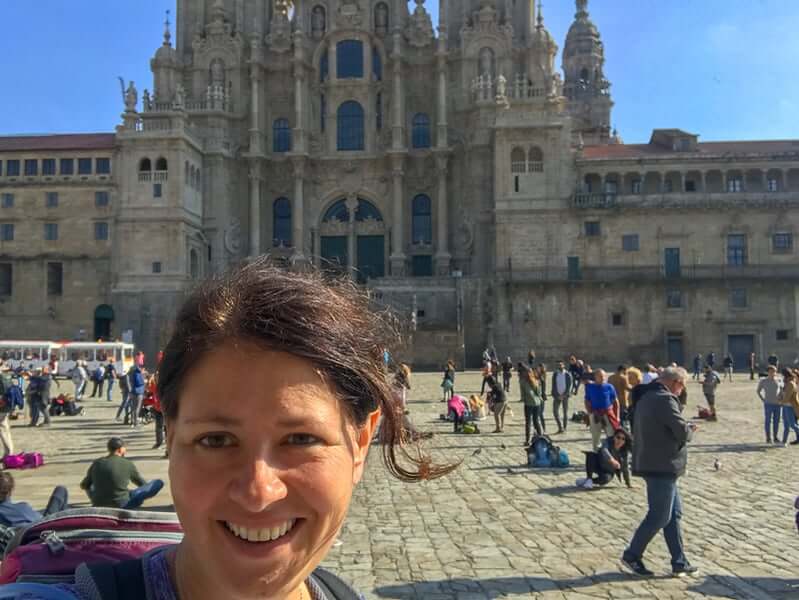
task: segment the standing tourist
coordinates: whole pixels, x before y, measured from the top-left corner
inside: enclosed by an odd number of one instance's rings
[[[749,356],[749,361],[750,381],[754,381],[757,368],[756,354],[753,351]]]
[[[768,365],[774,366],[777,371],[779,370],[779,358],[777,354],[772,351],[768,357],[767,360]]]
[[[34,374],[30,379],[29,386],[29,401],[31,405],[31,418],[30,427],[37,427],[40,415],[44,421],[42,425],[46,426],[50,426],[51,422],[49,413],[49,409],[51,394],[51,379],[48,367],[44,367],[35,369]]]
[[[128,425],[131,421],[130,399],[130,386],[129,373],[124,371],[123,371],[118,378],[122,399],[116,415],[116,420],[119,421],[124,412],[124,424]]]
[[[96,393],[98,398],[102,398],[103,394],[104,380],[104,376],[105,372],[103,366],[98,364],[91,374],[91,380],[93,384],[92,392],[90,397],[94,398]]]
[[[685,473],[687,462],[687,445],[696,429],[695,425],[685,420],[681,414],[677,398],[689,374],[681,367],[668,367],[639,400],[635,410],[635,442],[633,446],[633,474],[644,479],[647,489],[648,511],[623,554],[622,566],[640,576],[651,576],[655,574],[644,566],[643,557],[645,550],[658,531],[662,530],[671,558],[672,574],[677,577],[696,573],[698,569],[690,564],[684,552],[680,523],[683,511],[677,480]]]
[[[130,391],[129,398],[131,417],[130,428],[136,428],[139,426],[139,419],[142,407],[144,395],[146,387],[146,380],[142,368],[136,360],[129,370],[129,379]]]
[[[510,384],[512,376],[513,364],[510,356],[507,356],[505,360],[501,364],[503,384],[503,388],[506,392],[510,392]]]
[[[715,400],[716,389],[721,382],[721,381],[717,373],[708,366],[706,366],[704,370],[704,378],[702,383],[703,391],[706,400],[710,411],[710,416],[708,420],[717,420],[716,407],[716,398]]]
[[[535,364],[536,358],[536,354],[534,350],[530,349],[528,352],[527,359],[527,363],[530,368],[533,368]]]
[[[715,354],[712,350],[711,352],[709,352],[706,358],[706,365],[712,367],[710,368],[715,370],[715,360],[716,362]]]
[[[731,383],[733,379],[734,365],[734,361],[732,355],[728,353],[725,357],[723,361],[725,379],[726,377]]]
[[[609,437],[620,425],[618,420],[619,408],[618,400],[614,387],[606,382],[606,374],[604,370],[599,369],[594,372],[594,381],[585,383],[585,409],[588,414],[592,441],[592,448],[595,452],[600,447],[602,431]]]
[[[553,401],[553,413],[558,429],[559,434],[566,431],[568,423],[569,401],[573,384],[572,376],[566,369],[563,361],[559,361],[556,369],[553,374],[550,388]]]
[[[780,401],[782,414],[783,430],[782,443],[786,448],[788,444],[789,430],[793,430],[797,438],[790,444],[795,445],[799,444],[799,424],[797,424],[797,417],[799,417],[799,395],[796,376],[795,372],[787,370],[784,379],[784,387],[780,397]]]
[[[447,401],[454,395],[455,371],[455,366],[453,360],[448,360],[444,372],[441,386],[443,390],[443,398],[442,403]]]
[[[535,370],[524,364],[519,362],[517,366],[521,399],[524,405],[525,435],[524,447],[530,446],[531,440],[531,435],[532,429],[535,429],[535,433],[539,436],[543,434],[543,426],[541,422],[541,413],[543,409],[543,401],[540,394],[540,385]]]
[[[539,384],[541,399],[540,421],[542,429],[546,434],[545,411],[547,396],[547,376],[546,365],[540,362],[538,366],[535,370],[535,374],[538,380]]]
[[[782,390],[782,381],[777,377],[777,367],[771,364],[768,367],[768,373],[766,378],[760,380],[757,387],[757,395],[763,403],[764,411],[766,443],[779,443],[778,438],[778,433],[781,409],[779,402],[779,397]]]
[[[12,381],[8,374],[4,372],[0,374],[0,387],[2,387],[0,398],[0,445],[2,445],[2,455],[0,459],[10,454],[13,454],[13,443],[10,424],[10,417],[15,408],[17,402],[21,395],[21,390]]]
[[[492,400],[491,404],[494,415],[496,428],[495,428],[494,433],[504,433],[505,414],[507,409],[507,394],[501,386],[498,381],[492,378],[489,383]]]
[[[619,365],[616,372],[608,378],[608,382],[614,387],[619,404],[620,409],[619,420],[622,423],[629,421],[629,393],[632,388],[628,380],[627,373],[627,367],[624,365]]]
[[[106,383],[106,397],[108,402],[112,402],[112,392],[114,385],[114,383],[117,378],[116,368],[114,362],[113,356],[109,357],[104,369],[104,379]]]
[[[697,354],[693,360],[693,379],[698,381],[702,370],[702,358],[701,354]]]
[[[88,377],[88,374],[82,360],[78,359],[72,371],[71,378],[75,388],[75,401],[78,402],[82,400]]]
[[[407,411],[407,391],[411,389],[411,369],[407,364],[401,363],[396,372],[394,378],[394,389],[400,406],[403,413]]]
[[[571,394],[576,395],[578,391],[583,373],[582,361],[578,361],[575,355],[570,355],[568,360],[569,364],[568,369],[572,377],[573,388]]]

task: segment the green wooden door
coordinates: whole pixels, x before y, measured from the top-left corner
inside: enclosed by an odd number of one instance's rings
[[[348,265],[347,236],[321,236],[321,264],[323,269],[332,272],[344,272]]]
[[[358,236],[357,241],[357,280],[362,283],[369,279],[385,276],[385,253],[384,236],[380,235],[371,235],[369,236]]]

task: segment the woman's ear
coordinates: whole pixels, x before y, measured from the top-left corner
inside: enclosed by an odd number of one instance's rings
[[[382,410],[378,409],[369,414],[365,423],[360,429],[358,434],[357,445],[355,449],[355,455],[353,477],[353,485],[357,485],[360,481],[362,477],[366,459],[372,440],[377,429]]]

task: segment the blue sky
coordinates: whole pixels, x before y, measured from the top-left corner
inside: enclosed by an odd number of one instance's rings
[[[614,124],[626,142],[646,142],[653,128],[678,127],[700,134],[702,140],[799,138],[799,78],[796,63],[799,52],[799,2],[782,0],[591,0],[589,9],[606,45],[606,74],[613,84]],[[0,21],[0,49],[5,60],[0,98],[0,134],[27,133],[113,131],[122,108],[117,75],[136,81],[140,90],[151,85],[149,60],[161,42],[165,9],[174,8],[175,0],[1,0],[3,17]],[[546,24],[561,47],[574,13],[573,0],[544,0]],[[436,16],[437,1],[427,0],[429,10]]]

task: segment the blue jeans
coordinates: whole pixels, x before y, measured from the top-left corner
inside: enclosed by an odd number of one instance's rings
[[[628,561],[641,560],[648,545],[661,528],[671,556],[672,569],[688,566],[688,562],[684,554],[680,523],[682,515],[682,505],[676,477],[663,476],[661,477],[644,477],[647,488],[648,512],[636,531],[628,547],[624,553],[623,558]]]
[[[776,404],[772,404],[764,403],[765,427],[765,431],[767,439],[777,441],[778,439],[778,434],[780,418],[781,406]],[[773,436],[771,430],[773,427]]]
[[[796,415],[792,406],[788,405],[789,406],[782,406],[782,417],[784,430],[782,440],[783,444],[787,443],[790,428],[793,430],[799,440],[799,423],[798,425]]]
[[[140,507],[144,501],[158,494],[164,486],[164,482],[159,479],[155,479],[131,491],[129,499],[127,503],[121,508],[131,509]]]
[[[106,396],[108,402],[112,402],[112,392],[114,385],[114,380],[112,379],[108,379],[106,383],[107,383]]]

